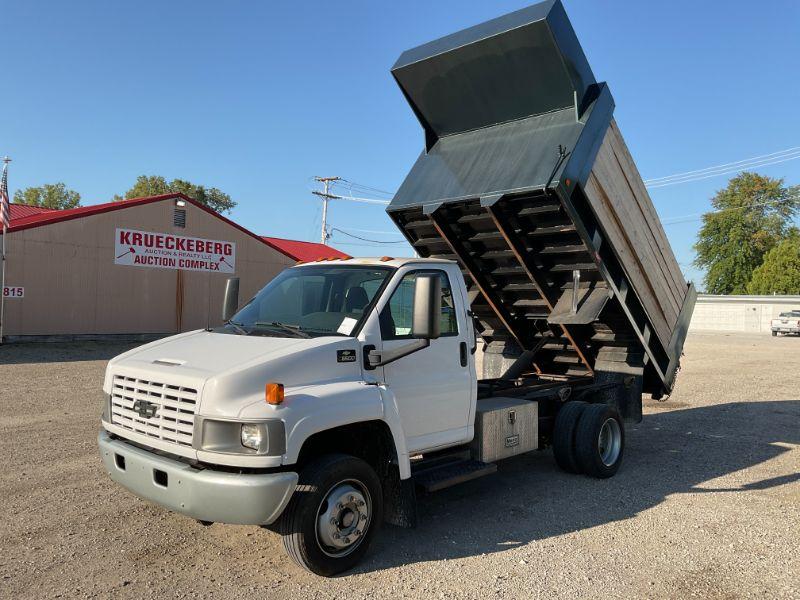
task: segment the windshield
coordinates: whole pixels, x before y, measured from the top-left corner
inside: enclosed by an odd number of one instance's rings
[[[251,335],[277,335],[293,337],[316,337],[324,335],[350,336],[367,312],[378,292],[388,279],[394,269],[386,267],[339,265],[317,265],[287,269],[270,282],[232,318],[228,327],[236,333]]]

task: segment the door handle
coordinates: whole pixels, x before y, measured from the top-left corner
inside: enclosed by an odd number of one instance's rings
[[[462,341],[459,346],[460,356],[460,363],[462,367],[466,367],[468,363],[468,355],[467,346],[466,342]]]

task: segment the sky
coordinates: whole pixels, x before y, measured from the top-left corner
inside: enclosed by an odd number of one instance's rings
[[[528,5],[524,0],[366,2],[230,1],[30,2],[0,0],[3,51],[0,60],[0,154],[11,156],[9,190],[61,181],[81,194],[83,205],[105,202],[130,188],[138,174],[156,174],[220,188],[239,203],[231,217],[258,234],[317,241],[320,234],[320,200],[309,192],[318,188],[313,176],[336,176],[389,193],[397,189],[424,145],[422,131],[388,71],[403,50]],[[656,178],[754,157],[800,146],[798,58],[800,54],[800,1],[716,1],[564,0],[565,7],[598,81],[607,81],[614,96],[616,119],[644,179]],[[651,195],[685,275],[699,283],[702,276],[691,264],[700,219],[669,221],[708,210],[711,196],[726,185],[728,175],[651,189]],[[395,242],[401,239],[380,205],[332,201],[328,224],[366,239]],[[331,244],[353,255],[409,255],[406,243],[374,244],[333,232]],[[757,168],[792,185],[800,183],[800,159]],[[387,198],[387,193],[358,190],[354,195]],[[342,184],[333,191],[350,193]]]

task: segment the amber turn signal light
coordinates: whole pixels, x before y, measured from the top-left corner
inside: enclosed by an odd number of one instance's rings
[[[278,405],[282,403],[284,399],[284,384],[271,382],[266,384],[265,393],[267,403],[273,405]]]

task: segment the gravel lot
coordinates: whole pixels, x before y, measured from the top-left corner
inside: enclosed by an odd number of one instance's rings
[[[107,344],[5,346],[0,349],[0,489],[2,493],[0,528],[0,595],[4,598],[40,597],[391,598],[688,597],[800,597],[800,339],[755,335],[691,334],[675,394],[665,403],[646,402],[644,423],[629,429],[625,461],[617,477],[603,482],[559,473],[548,451],[502,463],[498,474],[420,499],[421,525],[417,531],[385,526],[360,570],[328,581],[299,570],[284,556],[278,535],[254,527],[214,525],[207,527],[139,500],[110,482],[102,471],[96,448],[101,382],[106,361],[127,347]]]

